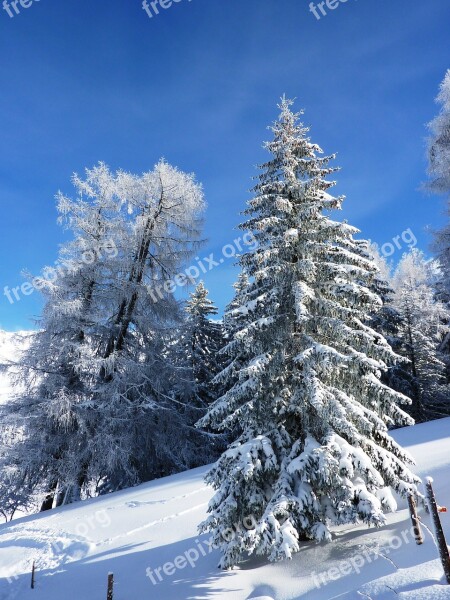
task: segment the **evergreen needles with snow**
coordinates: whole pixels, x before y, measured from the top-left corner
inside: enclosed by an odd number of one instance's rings
[[[233,335],[225,350],[231,362],[222,375],[227,391],[214,403],[199,425],[223,431],[238,431],[237,437],[206,477],[217,491],[209,507],[209,516],[200,529],[211,532],[222,551],[221,567],[228,568],[242,561],[249,552],[268,556],[271,561],[290,557],[299,550],[301,539],[331,540],[330,526],[361,520],[372,526],[385,523],[384,512],[396,508],[391,491],[417,493],[418,478],[408,469],[409,455],[393,441],[388,432],[390,426],[412,424],[412,419],[397,406],[410,400],[380,382],[381,374],[397,359],[386,340],[365,324],[366,316],[380,307],[380,298],[369,289],[377,270],[370,258],[364,258],[353,236],[358,230],[329,218],[329,211],[339,209],[343,200],[327,193],[334,183],[327,178],[336,170],[330,166],[330,159],[308,138],[308,129],[291,110],[291,101],[282,99],[280,116],[272,128],[274,139],[265,145],[272,158],[263,166],[242,229],[252,231],[259,245],[239,258],[244,275],[237,297],[225,318]],[[230,540],[228,530],[238,531]],[[256,526],[245,529],[250,519]]]
[[[193,438],[194,443],[198,436],[198,432],[194,426],[196,421],[205,415],[210,405],[220,394],[220,387],[215,381],[216,376],[223,366],[221,351],[224,345],[224,336],[222,324],[210,318],[218,314],[218,309],[208,296],[208,291],[200,281],[186,303],[185,310],[185,321],[176,332],[171,344],[169,353],[176,367],[176,376],[172,382],[172,391],[179,404],[179,409],[184,415],[185,421],[192,425],[192,431],[184,433]],[[223,434],[214,433],[210,431],[202,433],[208,437],[208,456],[199,447],[197,451],[199,457],[203,457],[203,464],[210,462],[218,457],[225,446],[225,438]]]
[[[194,383],[193,395],[197,399],[192,402],[206,409],[215,398],[214,386],[212,381],[220,370],[220,351],[224,344],[222,327],[220,323],[212,321],[211,317],[217,315],[218,309],[208,297],[208,291],[200,281],[195,290],[191,295],[186,305],[187,318],[184,342],[187,360],[191,371],[191,378]]]

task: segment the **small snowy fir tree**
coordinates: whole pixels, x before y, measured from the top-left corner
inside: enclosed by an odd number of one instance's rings
[[[232,339],[235,331],[239,329],[241,313],[238,310],[236,313],[235,309],[240,309],[242,301],[245,297],[249,282],[249,278],[246,273],[242,271],[239,274],[236,283],[232,285],[235,291],[233,299],[226,308],[224,319],[224,327],[227,338]]]
[[[443,303],[436,299],[432,283],[437,277],[436,266],[425,259],[424,254],[417,249],[413,249],[403,256],[394,274],[393,283],[395,292],[394,304],[401,316],[400,335],[404,341],[400,353],[410,360],[407,368],[412,378],[412,414],[419,421],[450,415],[450,387],[446,382],[444,360],[439,348],[443,340],[448,333],[449,311]]]
[[[330,219],[328,212],[341,206],[342,198],[332,197],[327,191],[335,184],[326,177],[334,172],[319,146],[310,141],[307,128],[291,110],[291,101],[282,99],[280,116],[273,126],[274,140],[265,145],[272,158],[264,165],[242,229],[253,231],[259,246],[240,257],[240,263],[249,280],[245,290],[241,290],[238,304],[226,318],[240,320],[233,334],[231,354],[244,360],[237,377],[233,369],[230,373],[230,385],[200,424],[223,430],[239,430],[239,434],[206,477],[217,490],[209,506],[209,516],[200,529],[210,531],[222,552],[221,567],[230,568],[251,553],[268,556],[270,560],[289,558],[299,550],[301,539],[331,540],[330,526],[361,521],[373,526],[385,523],[384,512],[396,508],[392,491],[417,494],[417,478],[406,465],[413,460],[389,435],[389,426],[411,424],[413,420],[397,406],[410,400],[381,383],[380,376],[396,358],[385,339],[364,323],[367,314],[381,305],[380,299],[368,289],[377,270],[372,261],[363,258],[353,237],[357,229]]]
[[[208,296],[208,291],[200,281],[186,304],[187,319],[184,338],[184,343],[187,361],[191,374],[193,385],[192,394],[194,398],[193,403],[201,408],[207,408],[215,398],[215,391],[212,381],[220,370],[220,351],[224,344],[222,325],[210,319],[219,313],[217,308]]]
[[[172,391],[188,424],[192,426],[191,433],[185,432],[188,437],[198,438],[198,431],[195,427],[196,421],[206,414],[207,410],[211,404],[220,394],[220,386],[214,382],[215,377],[221,370],[224,363],[221,351],[224,345],[223,324],[210,318],[218,314],[218,309],[210,299],[208,291],[205,287],[203,282],[199,282],[186,304],[185,309],[186,318],[172,342],[170,348],[170,354],[174,363],[177,367],[172,384]],[[226,446],[224,435],[205,431],[203,441],[200,446],[197,442],[197,454],[198,462],[192,466],[204,465],[216,459]]]
[[[223,320],[225,343],[220,352],[223,363],[223,368],[215,377],[214,383],[221,388],[224,392],[231,387],[231,380],[238,381],[240,370],[248,358],[245,346],[234,339],[234,335],[240,328],[242,322],[243,326],[247,316],[239,310],[242,304],[245,300],[249,279],[245,272],[241,272],[238,277],[237,282],[233,285],[235,292],[233,299],[226,308]]]

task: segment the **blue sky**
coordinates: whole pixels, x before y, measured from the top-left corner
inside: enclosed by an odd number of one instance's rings
[[[234,239],[257,163],[266,159],[261,143],[269,136],[266,128],[277,115],[276,103],[283,93],[297,98],[297,106],[306,108],[305,122],[312,126],[312,137],[327,153],[338,152],[338,192],[348,196],[341,216],[362,230],[362,236],[384,244],[410,227],[424,250],[431,239],[426,229],[443,223],[442,200],[424,195],[418,188],[425,177],[425,124],[437,113],[434,98],[449,63],[449,0],[347,0],[318,21],[308,9],[309,0],[182,0],[150,19],[138,0],[35,0],[11,19],[5,10],[0,10],[0,111],[2,130],[0,140],[0,329],[31,328],[42,307],[36,293],[11,305],[3,294],[3,287],[20,285],[23,268],[36,273],[55,260],[64,235],[56,223],[54,195],[58,189],[71,194],[70,175],[103,160],[113,167],[141,173],[151,167],[162,156],[185,171],[194,171],[204,185],[207,203],[205,235],[209,240],[201,254],[206,256]],[[221,308],[230,300],[236,271],[228,261],[204,277],[212,297]]]

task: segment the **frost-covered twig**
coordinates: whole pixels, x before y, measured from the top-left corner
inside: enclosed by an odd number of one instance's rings
[[[364,597],[368,598],[370,600],[374,600],[367,594],[363,593],[359,591],[357,591],[357,594]]]
[[[386,584],[384,584],[385,586],[386,587],[392,591],[397,595],[399,595],[397,591],[393,588]]]

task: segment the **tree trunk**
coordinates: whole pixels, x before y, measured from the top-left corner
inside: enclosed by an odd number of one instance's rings
[[[135,256],[135,262],[132,267],[128,280],[129,283],[137,285],[141,284],[145,273],[145,266],[148,258],[150,246],[152,238],[152,234],[158,219],[161,214],[163,209],[164,191],[162,191],[157,210],[153,217],[148,217],[142,238],[138,249]],[[117,333],[113,333],[110,337],[103,358],[106,359],[110,357],[114,351],[121,351],[130,325],[132,321],[138,297],[138,293],[135,289],[129,300],[123,298],[116,318],[115,323]],[[103,367],[101,374],[101,378],[107,381],[111,379],[111,376],[108,377]]]
[[[62,506],[66,503],[66,499],[68,491],[66,487],[59,489],[57,495],[56,494],[56,499],[55,508]]]
[[[52,509],[58,482],[57,481],[53,481],[50,486],[50,488],[41,506],[40,511],[40,512],[44,512]]]

